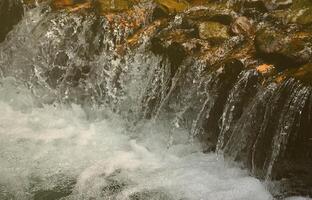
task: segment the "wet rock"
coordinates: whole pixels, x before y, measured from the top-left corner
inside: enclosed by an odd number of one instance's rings
[[[231,26],[231,29],[232,33],[239,35],[245,35],[249,36],[253,35],[254,32],[252,23],[248,18],[241,16],[243,17],[238,17]]]
[[[181,12],[187,9],[189,5],[185,0],[155,0],[156,4],[157,4],[157,8],[161,10],[158,11],[160,11],[164,14],[168,15],[178,13],[176,12]]]
[[[109,12],[115,12],[127,10],[140,1],[136,0],[117,0],[113,1],[103,0],[95,0],[94,4],[95,8],[99,11],[99,13],[103,14]]]
[[[277,11],[271,14],[274,18],[282,21],[285,23],[291,23],[299,25],[305,28],[312,25],[312,5],[311,1],[307,0],[296,0],[295,2],[294,0],[292,5],[289,9]]]
[[[240,7],[240,9],[251,12],[256,12],[265,13],[274,10],[279,9],[283,9],[288,8],[292,5],[293,1],[291,0],[279,0],[275,1],[269,0],[249,0],[245,1],[238,1],[235,3],[239,5],[235,5]]]
[[[244,15],[249,17],[256,18],[264,13],[268,12],[268,10],[265,4],[262,0],[239,0],[234,3],[234,7],[238,12],[242,12]]]
[[[23,8],[22,4],[20,0],[0,0],[0,42],[2,42],[5,38],[8,32],[11,31],[14,26],[15,25],[20,21],[23,15]]]
[[[53,0],[52,2],[52,6],[56,8],[62,8],[66,7],[73,6],[76,4],[85,3],[89,1],[90,0]]]
[[[187,22],[188,20],[192,23],[196,23],[206,21],[211,21],[218,22],[225,25],[229,25],[232,23],[235,16],[235,12],[224,4],[213,4],[209,3],[204,7],[197,7],[189,9],[186,13],[183,20]]]
[[[310,64],[307,64],[299,68],[295,71],[292,71],[288,72],[289,76],[292,77],[297,78],[295,79],[300,80],[305,83],[311,85],[312,83],[312,63],[308,63]]]
[[[268,64],[262,64],[257,67],[256,68],[257,72],[261,74],[266,77],[268,77],[275,73],[275,69],[274,65]]]
[[[203,109],[205,110],[206,115],[201,118],[197,123],[198,128],[203,132],[197,136],[203,141],[208,145],[205,148],[206,151],[210,150],[211,151],[215,151],[220,131],[219,122],[222,115],[222,111],[224,110],[225,102],[227,101],[228,95],[237,78],[240,73],[244,68],[244,64],[240,60],[234,59],[229,59],[225,61],[220,65],[214,67],[218,67],[213,78],[213,81],[209,80],[209,76],[203,78],[203,82],[209,83],[211,84],[207,84],[206,89],[209,93],[210,100],[209,101],[209,105],[204,105]]]
[[[255,45],[257,49],[260,53],[266,54],[270,54],[278,52],[282,47],[283,43],[282,38],[283,40],[284,36],[276,31],[274,30],[265,29],[258,31],[255,38]]]
[[[292,18],[292,22],[295,22],[301,25],[311,25],[312,23],[312,7],[308,7],[310,8],[303,9],[296,12],[298,13],[294,14],[293,12],[293,16],[295,17]]]
[[[289,8],[292,5],[293,1],[294,0],[280,0],[274,1],[268,0],[264,0],[265,5],[268,10],[272,10],[281,9]]]
[[[228,27],[222,24],[215,22],[202,22],[201,24],[200,22],[198,29],[199,33],[199,37],[202,39],[208,40],[212,42],[213,43],[218,43],[222,42],[226,40],[230,37],[228,33]]]
[[[277,64],[280,68],[291,67],[295,67],[306,63],[310,61],[312,53],[311,35],[308,33],[298,33],[286,35],[281,34],[274,30],[264,29],[266,30],[261,30],[257,32],[255,40],[255,44],[257,51],[261,54],[263,58]]]

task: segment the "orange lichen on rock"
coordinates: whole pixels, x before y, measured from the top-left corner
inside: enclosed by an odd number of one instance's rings
[[[263,65],[259,65],[256,69],[259,73],[263,74],[263,75],[271,73],[274,69],[274,66],[269,64],[261,64]]]

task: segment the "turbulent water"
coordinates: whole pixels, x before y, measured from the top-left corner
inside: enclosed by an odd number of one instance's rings
[[[171,133],[174,139],[168,148],[169,132],[165,122],[151,123],[146,122],[133,131],[120,119],[109,112],[95,113],[89,113],[76,105],[66,107],[59,105],[46,105],[42,107],[36,107],[27,90],[13,84],[11,80],[2,81],[0,107],[1,113],[0,134],[1,139],[0,160],[0,195],[1,199],[57,199],[55,198],[70,195],[63,199],[206,199],[256,199],[263,200],[272,198],[260,181],[249,176],[246,171],[239,169],[228,164],[214,154],[205,154],[201,153],[199,146],[188,142],[188,134],[182,131]]]
[[[24,200],[32,199],[41,200],[59,199],[66,200],[86,199],[155,200],[266,200],[273,199],[268,189],[270,184],[263,183],[235,164],[224,161],[223,156],[212,153],[204,154],[202,147],[192,136],[198,134],[202,113],[210,109],[211,101],[202,102],[198,119],[193,121],[191,133],[176,121],[161,112],[170,95],[174,95],[175,83],[168,87],[167,72],[161,65],[167,65],[156,56],[139,50],[134,54],[126,55],[124,60],[113,54],[116,45],[122,36],[118,31],[110,32],[105,20],[94,20],[94,16],[69,15],[68,13],[50,13],[49,9],[42,7],[26,12],[25,17],[0,46],[0,199],[7,200],[11,199]],[[182,109],[181,116],[191,105],[192,93],[184,89],[184,101],[178,102],[172,107]],[[164,100],[158,103],[157,109],[151,110],[150,102],[154,102],[160,95]],[[222,136],[224,138],[228,129],[223,122]],[[141,118],[150,118],[149,113],[154,113],[154,117],[150,121]],[[87,30],[103,31],[94,35]],[[252,77],[254,72],[247,72],[245,76]],[[178,82],[180,76],[178,72],[174,78]],[[303,199],[298,196],[289,199]],[[190,79],[195,86],[199,84]],[[211,83],[217,82],[211,77]],[[225,118],[231,122],[231,117]]]

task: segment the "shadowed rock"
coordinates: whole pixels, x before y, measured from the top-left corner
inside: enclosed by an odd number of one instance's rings
[[[22,4],[20,0],[0,0],[0,42],[2,42],[5,38],[8,32],[11,31],[14,26],[15,25],[20,21],[23,15],[23,8]]]

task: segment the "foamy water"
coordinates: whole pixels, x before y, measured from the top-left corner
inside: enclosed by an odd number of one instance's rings
[[[199,145],[188,143],[188,133],[182,130],[174,131],[169,131],[164,122],[151,123],[145,122],[135,128],[130,126],[122,120],[107,111],[96,111],[74,105],[69,106],[59,105],[41,105],[33,99],[28,90],[9,79],[1,83],[0,91],[0,199],[72,199],[96,199],[169,200],[173,199],[194,200],[268,200],[273,198],[259,180],[249,176],[247,172],[229,164],[214,154],[202,154]]]

